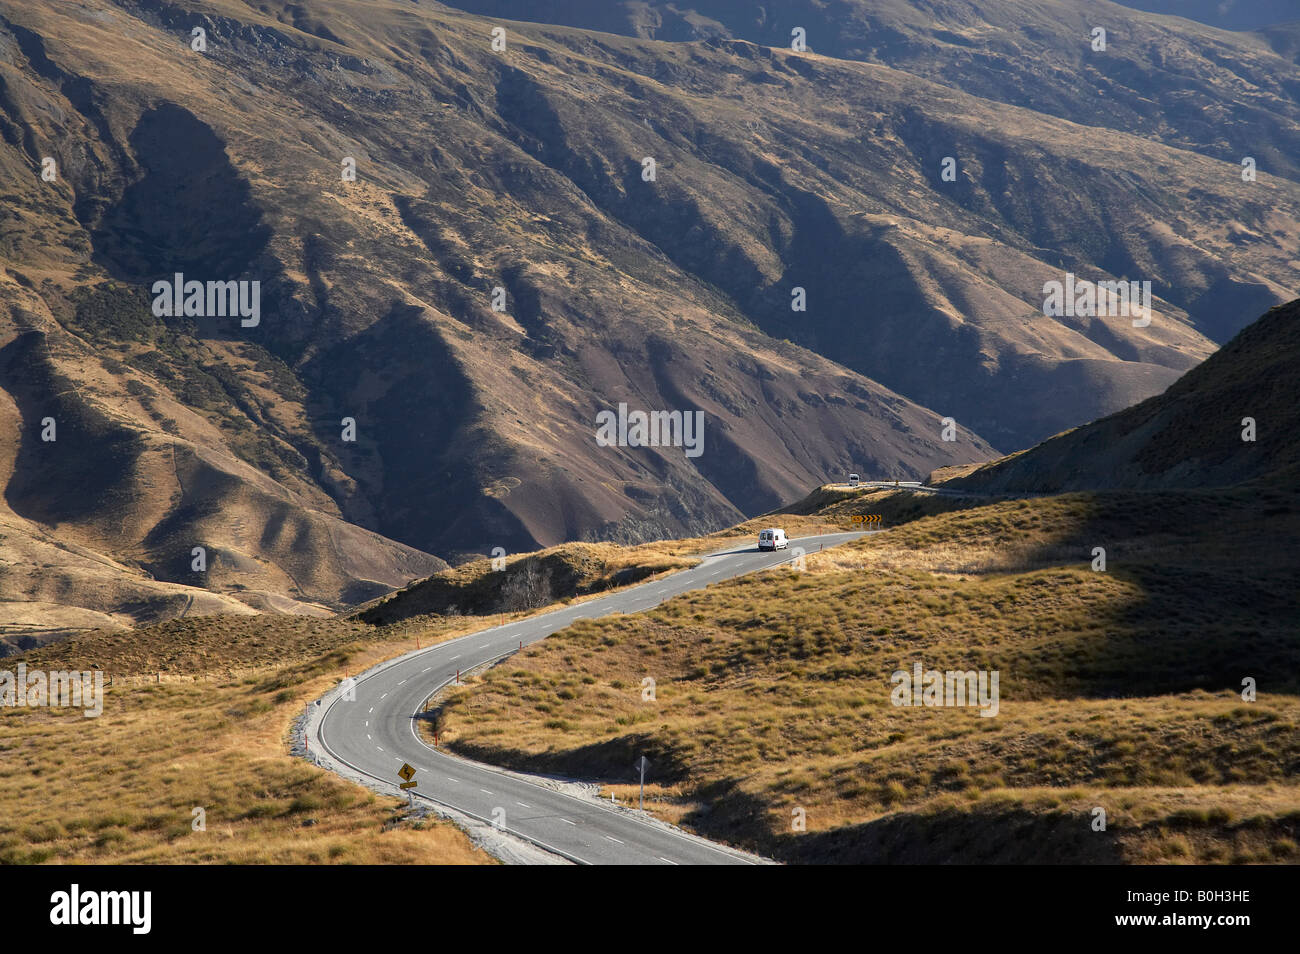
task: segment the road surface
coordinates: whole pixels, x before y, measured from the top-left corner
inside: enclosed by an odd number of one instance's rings
[[[457,638],[376,667],[355,680],[352,699],[337,689],[320,703],[325,710],[308,734],[309,748],[397,790],[397,771],[405,761],[417,769],[415,795],[491,824],[502,819],[504,830],[574,862],[596,864],[745,864],[756,859],[600,801],[567,794],[495,768],[440,752],[419,738],[416,718],[428,697],[467,670],[505,656],[569,626],[578,619],[647,610],[685,592],[793,560],[801,549],[809,553],[863,536],[862,531],[809,537],[791,541],[789,549],[762,553],[751,545],[710,554],[696,567],[579,604]]]

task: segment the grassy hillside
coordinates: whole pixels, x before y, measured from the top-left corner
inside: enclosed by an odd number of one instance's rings
[[[943,472],[935,476],[944,486],[975,491],[1023,493],[1125,487],[1148,489],[1219,487],[1241,484],[1296,487],[1300,479],[1300,377],[1300,299],[1269,311],[1162,393],[1131,408],[1053,438],[1037,446],[945,480]],[[1254,440],[1246,440],[1247,417],[1253,422]]]
[[[1300,616],[1300,515],[1293,493],[1088,494],[994,503],[918,519],[882,534],[808,558],[806,571],[778,570],[672,600],[651,614],[582,622],[490,670],[444,701],[442,740],[458,750],[490,761],[600,780],[621,797],[632,793],[632,763],[644,752],[652,761],[653,810],[704,833],[796,861],[1297,861],[1300,807],[1294,768],[1300,756],[1300,649],[1292,622]],[[987,719],[968,709],[898,708],[890,703],[890,673],[918,662],[936,669],[998,669],[1001,712]],[[1240,684],[1247,675],[1258,680],[1259,701],[1243,703]],[[1107,548],[1106,572],[1091,569],[1093,546]],[[1105,833],[1089,827],[1097,805],[1110,817]],[[791,811],[806,811],[807,832],[791,831]],[[657,701],[642,701],[642,679],[655,678]]]
[[[411,814],[400,800],[380,797],[288,753],[289,727],[305,705],[343,677],[410,648],[416,630],[377,629],[356,623],[262,616],[179,620],[125,634],[101,631],[83,634],[23,657],[32,669],[97,669],[106,673],[104,714],[91,720],[72,708],[0,708],[0,863],[68,863],[480,864],[494,861],[451,824]],[[456,627],[424,625],[418,632],[427,641],[456,633]],[[192,830],[195,806],[206,811],[206,831]]]

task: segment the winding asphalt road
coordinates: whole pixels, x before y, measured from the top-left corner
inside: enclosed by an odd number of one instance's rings
[[[614,806],[568,794],[493,767],[442,753],[419,738],[416,717],[429,697],[463,672],[507,655],[567,627],[578,619],[647,610],[688,591],[791,561],[802,551],[809,553],[863,536],[862,531],[792,539],[788,550],[761,553],[752,546],[709,554],[698,566],[586,602],[454,639],[379,666],[356,678],[353,700],[337,689],[322,701],[325,711],[308,735],[310,745],[355,771],[396,788],[398,770],[405,761],[417,769],[415,795],[489,823],[574,862],[602,864],[753,864],[754,858]]]

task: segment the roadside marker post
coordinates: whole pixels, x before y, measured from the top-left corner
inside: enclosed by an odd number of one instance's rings
[[[640,786],[639,809],[644,811],[644,783],[645,771],[649,764],[644,755],[639,760],[638,765],[640,772]]]

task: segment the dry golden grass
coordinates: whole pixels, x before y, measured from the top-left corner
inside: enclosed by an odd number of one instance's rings
[[[9,863],[308,863],[477,864],[494,862],[451,823],[413,817],[399,800],[379,796],[289,754],[288,730],[305,705],[347,673],[353,674],[412,647],[413,631],[379,632],[347,623],[267,617],[232,641],[231,631],[260,621],[243,619],[186,620],[138,631],[134,640],[111,633],[92,634],[34,653],[28,665],[50,668],[83,668],[95,664],[116,675],[101,717],[87,720],[79,710],[5,708],[0,715],[0,860]],[[472,626],[422,630],[422,640],[446,638]],[[206,811],[206,831],[191,830],[195,806]]]
[[[684,595],[650,614],[581,622],[472,681],[443,702],[445,744],[490,761],[602,780],[626,801],[635,759],[645,753],[654,764],[651,808],[664,817],[789,860],[1035,860],[1144,861],[1294,861],[1300,806],[1294,771],[1300,760],[1298,688],[1296,513],[1281,496],[1235,494],[1165,495],[1085,495],[996,503],[920,520],[807,559],[808,571],[777,570]],[[990,719],[964,709],[894,708],[889,673],[918,661],[937,669],[998,669],[1002,712]],[[1244,704],[1237,692],[1246,674],[1260,680],[1259,701]],[[1106,835],[1090,831],[1091,809],[1101,805],[1111,817]],[[1108,547],[1108,572],[1090,570],[1092,543]],[[791,832],[791,810],[807,811],[807,833]],[[655,701],[641,698],[646,677],[656,680]],[[1027,841],[992,837],[1024,827]]]

